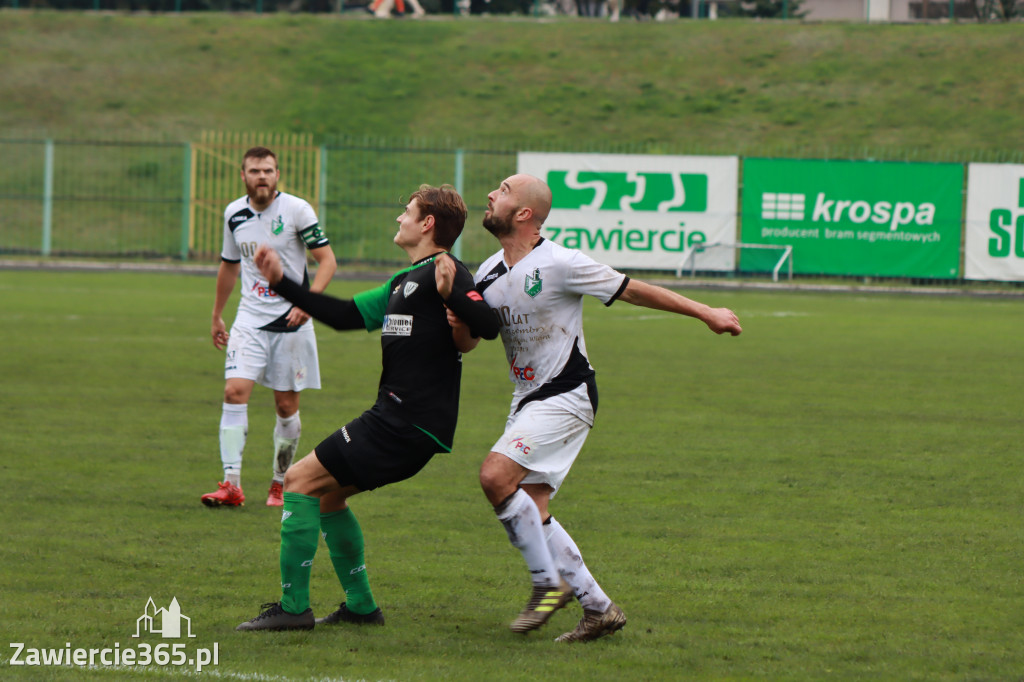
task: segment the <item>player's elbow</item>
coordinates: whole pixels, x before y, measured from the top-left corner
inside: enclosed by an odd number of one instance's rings
[[[496,317],[492,314],[490,314],[486,322],[480,325],[480,328],[474,328],[473,332],[475,336],[488,340],[493,340],[498,337],[499,327]]]

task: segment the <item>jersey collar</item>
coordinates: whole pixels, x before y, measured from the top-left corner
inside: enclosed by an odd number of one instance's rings
[[[441,250],[437,252],[423,258],[413,263],[413,265],[419,265],[430,261],[434,259],[438,256],[444,253],[448,253],[444,250]]]

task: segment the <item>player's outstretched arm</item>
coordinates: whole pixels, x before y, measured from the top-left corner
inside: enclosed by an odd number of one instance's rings
[[[350,300],[338,299],[327,295],[306,290],[299,284],[283,276],[283,268],[278,254],[271,248],[265,244],[259,247],[254,255],[254,262],[270,286],[279,294],[318,320],[337,330],[365,329],[365,322],[355,303]]]
[[[318,265],[316,274],[310,286],[310,291],[321,294],[326,288],[332,279],[337,267],[336,258],[329,244],[318,248],[311,249],[309,253],[316,261]],[[303,324],[309,319],[310,315],[298,307],[294,307],[288,314],[287,319],[290,326],[299,326]]]
[[[619,300],[639,306],[680,314],[701,320],[716,334],[729,333],[733,336],[740,335],[742,329],[735,313],[728,308],[714,308],[690,299],[668,289],[634,279],[630,279],[624,292],[620,295]]]

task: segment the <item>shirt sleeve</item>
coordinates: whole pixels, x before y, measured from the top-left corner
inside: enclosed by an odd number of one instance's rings
[[[451,295],[445,303],[460,319],[468,325],[473,336],[491,340],[497,337],[499,329],[497,318],[482,296],[473,284],[473,277],[461,262],[456,261],[456,273]]]
[[[319,225],[317,217],[311,205],[307,202],[303,201],[300,206],[296,218],[296,224],[300,226],[305,226],[298,229],[298,234],[309,251],[329,244],[329,241],[322,229]]]
[[[567,265],[566,284],[567,290],[580,295],[589,295],[599,299],[607,306],[612,304],[623,292],[629,280],[628,276],[607,265],[598,262],[579,251],[574,251]]]
[[[381,286],[355,295],[354,301],[364,321],[367,330],[373,330],[382,327],[395,275]]]
[[[280,295],[316,319],[337,330],[347,330],[364,328],[366,323],[355,302],[351,300],[339,299],[326,294],[311,292],[289,278],[285,277],[272,288]]]
[[[221,257],[224,262],[237,263],[241,261],[241,253],[235,240],[232,231],[229,226],[227,213],[225,211],[223,230],[223,236]]]

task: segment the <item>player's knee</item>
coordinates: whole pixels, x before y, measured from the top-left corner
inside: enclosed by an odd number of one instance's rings
[[[228,404],[246,404],[248,399],[248,392],[242,387],[230,383],[225,386],[224,395],[224,402]]]
[[[485,494],[491,502],[499,501],[515,490],[515,483],[508,480],[506,476],[501,471],[494,467],[489,467],[485,464],[481,468],[479,477],[481,486]]]
[[[283,485],[284,492],[300,492],[299,488],[303,488],[304,480],[299,468],[292,466],[285,473]]]
[[[289,418],[295,414],[299,408],[299,394],[285,396],[278,394],[275,395],[275,405],[277,415],[284,419]]]

